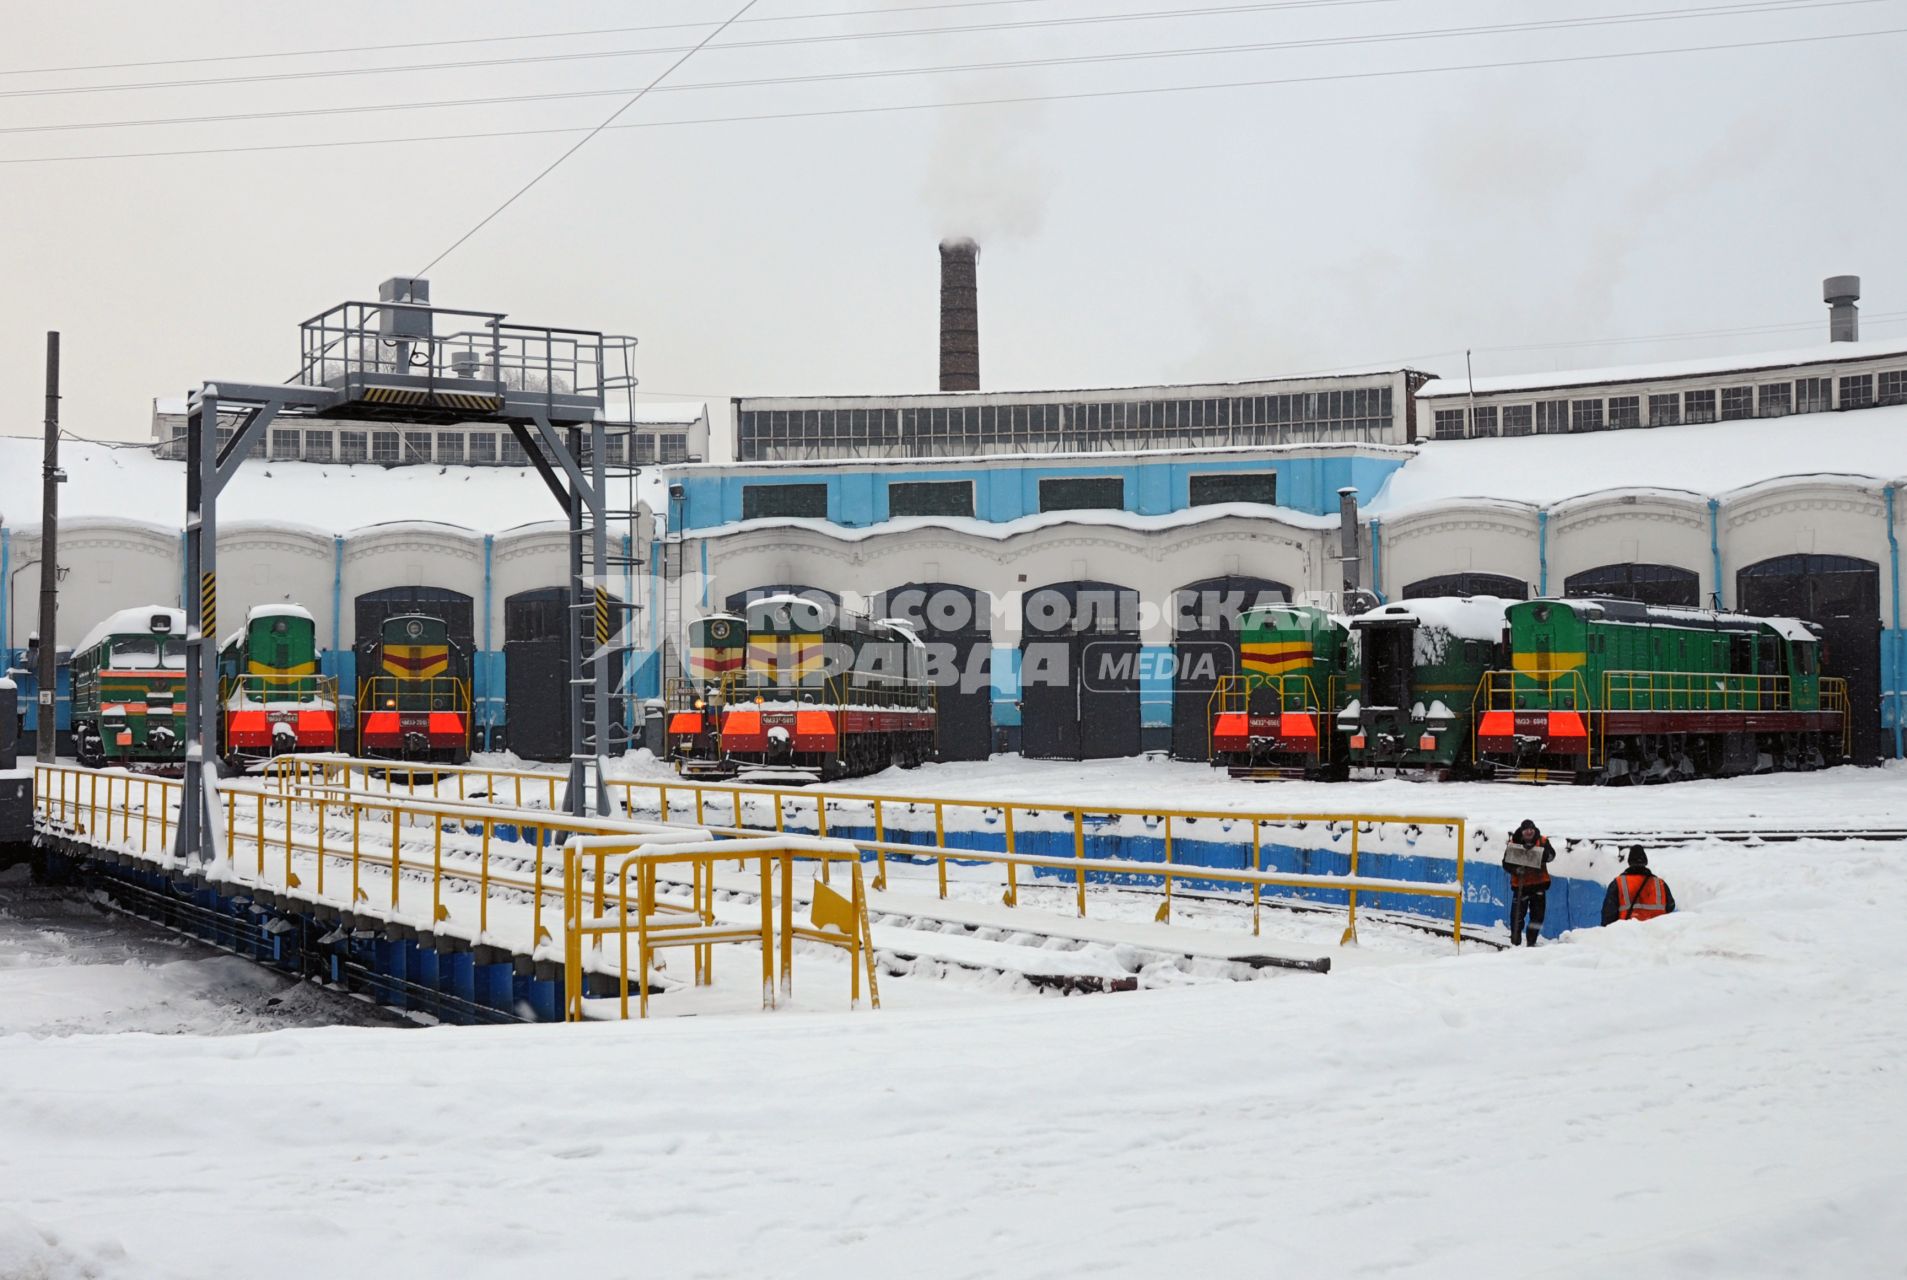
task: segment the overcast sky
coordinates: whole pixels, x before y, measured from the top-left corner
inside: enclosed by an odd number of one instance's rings
[[[982,386],[999,389],[1116,385],[1409,364],[1454,375],[1472,347],[1478,374],[1802,346],[1826,339],[1823,275],[1862,275],[1865,337],[1907,337],[1904,33],[1786,44],[1796,38],[1907,28],[1907,0],[909,0],[758,0],[744,16],[593,141],[429,273],[436,302],[640,336],[643,384],[662,398],[725,400],[728,395],[929,391],[936,385],[937,239],[955,233],[980,239]],[[741,5],[741,0],[281,4],[178,1],[5,6],[0,95],[0,163],[0,175],[5,304],[0,432],[38,431],[45,329],[64,332],[66,425],[83,436],[144,438],[152,400],[217,377],[282,380],[296,369],[300,320],[425,264]],[[54,162],[46,158],[340,142],[368,145]],[[1670,13],[1695,16],[1441,36],[1424,32]],[[600,96],[366,112],[344,108],[600,91]],[[238,83],[54,93],[65,88],[243,77]],[[1760,47],[1577,61],[1589,55],[1751,43]],[[417,143],[389,139],[523,130],[577,131]],[[130,121],[260,113],[277,118],[154,126]],[[1197,91],[1080,97],[1186,85]],[[932,34],[818,40],[929,28]]]

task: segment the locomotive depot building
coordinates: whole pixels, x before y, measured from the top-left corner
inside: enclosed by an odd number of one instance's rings
[[[644,720],[687,660],[680,640],[695,617],[791,591],[910,621],[941,658],[941,750],[954,759],[1005,749],[1058,757],[1207,752],[1207,702],[1239,608],[1280,598],[1344,607],[1347,582],[1384,601],[1445,594],[1600,595],[1809,618],[1825,630],[1829,671],[1849,679],[1856,759],[1901,754],[1900,486],[1907,481],[1907,341],[1855,341],[1847,298],[1834,298],[1834,341],[1804,350],[1607,370],[1465,380],[1406,369],[1237,383],[1017,393],[978,390],[977,367],[960,370],[962,317],[943,314],[942,391],[923,395],[738,399],[731,405],[737,461],[676,462],[643,472],[643,564],[609,589],[635,606],[636,654],[619,677],[626,720]],[[441,426],[384,466],[333,462],[339,442],[272,438],[234,486],[221,524],[220,624],[229,630],[252,604],[300,603],[316,616],[326,670],[352,692],[352,645],[395,611],[439,612],[472,653],[478,742],[535,757],[565,754],[565,531],[534,473],[507,460],[472,466],[471,432]],[[64,460],[59,643],[67,645],[118,608],[182,603],[183,464],[165,458],[173,435],[160,402],[153,447],[68,444]],[[39,578],[38,440],[0,439],[0,637],[17,665],[30,633]],[[697,405],[638,414],[629,451],[689,458],[710,448],[706,412]],[[1093,679],[1074,679],[1092,648],[1100,657]],[[1356,511],[1348,562],[1340,511]]]

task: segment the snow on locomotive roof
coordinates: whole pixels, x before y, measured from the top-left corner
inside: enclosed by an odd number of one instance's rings
[[[924,648],[924,643],[918,634],[913,623],[903,618],[884,618],[871,621],[870,625],[898,632],[911,645],[918,648]]]
[[[247,623],[262,619],[278,617],[296,618],[315,623],[315,619],[308,609],[298,605],[286,603],[256,605],[247,612]]]
[[[1767,625],[1784,639],[1792,641],[1817,641],[1817,637],[1806,622],[1792,617],[1768,617],[1679,606],[1648,604],[1617,598],[1595,597],[1591,598],[1543,599],[1527,603],[1560,604],[1578,612],[1625,621],[1648,621],[1663,625],[1693,626],[1708,629],[1751,630]]]
[[[831,608],[836,607],[832,601],[794,593],[781,593],[759,597],[747,603],[748,608],[765,607],[775,607],[796,604]]]
[[[183,609],[154,605],[147,605],[123,609],[110,615],[92,628],[74,649],[76,653],[91,649],[109,637],[115,635],[142,635],[151,633],[151,621],[154,616],[162,614],[169,618],[171,633],[183,639],[186,634],[185,616]]]
[[[1350,624],[1355,628],[1383,624],[1406,624],[1440,628],[1461,639],[1496,641],[1502,637],[1505,610],[1515,601],[1491,596],[1417,598],[1380,606],[1352,619]]]

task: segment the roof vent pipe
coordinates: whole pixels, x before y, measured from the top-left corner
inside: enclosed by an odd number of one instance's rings
[[[1352,603],[1361,591],[1361,565],[1362,557],[1357,488],[1347,486],[1337,490],[1340,501],[1340,561],[1342,569],[1342,597],[1346,612],[1352,611]]]
[[[1858,342],[1858,301],[1860,297],[1860,278],[1854,275],[1828,277],[1823,284],[1823,298],[1830,308],[1830,341],[1835,342]]]

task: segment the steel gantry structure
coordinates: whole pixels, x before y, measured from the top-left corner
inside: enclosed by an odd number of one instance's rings
[[[380,286],[378,302],[346,301],[303,323],[301,368],[287,384],[206,381],[190,396],[187,421],[186,582],[198,584],[196,622],[188,629],[186,789],[173,851],[180,857],[211,858],[220,834],[211,820],[222,710],[217,664],[218,498],[275,422],[326,419],[426,425],[480,421],[509,429],[568,520],[569,777],[566,807],[573,814],[609,812],[602,770],[621,730],[611,715],[610,671],[632,631],[618,615],[635,604],[616,601],[606,585],[635,564],[641,537],[610,539],[611,522],[635,520],[634,467],[608,457],[606,425],[632,420],[634,338],[592,331],[511,324],[503,314],[432,307],[426,280],[396,277]],[[612,506],[611,478],[628,477],[627,506]]]

